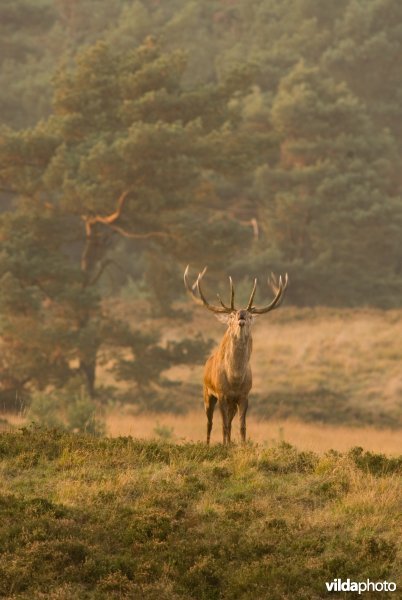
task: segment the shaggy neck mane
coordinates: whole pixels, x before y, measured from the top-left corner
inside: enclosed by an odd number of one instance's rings
[[[225,370],[229,380],[242,378],[246,373],[252,349],[252,342],[251,333],[241,335],[238,337],[233,334],[229,328],[226,332],[222,341],[222,347],[224,359]]]

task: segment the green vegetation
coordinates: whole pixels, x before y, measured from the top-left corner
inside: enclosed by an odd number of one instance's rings
[[[300,452],[286,443],[274,447],[182,445],[161,441],[140,442],[130,438],[106,439],[26,428],[20,432],[0,435],[0,466],[1,470],[0,521],[0,595],[12,599],[164,598],[168,600],[251,598],[278,600],[327,598],[325,581],[340,578],[400,581],[401,522],[397,512],[400,507],[402,458],[391,459],[354,449],[348,456],[332,452],[322,456]]]
[[[174,0],[168,3],[157,0],[5,0],[0,9],[0,116],[0,405],[11,410],[29,403],[34,394],[51,394],[54,399],[77,380],[100,405],[116,400],[135,403],[142,408],[185,411],[187,399],[196,396],[195,383],[167,376],[172,368],[202,365],[210,346],[209,338],[189,330],[187,338],[169,334],[191,316],[178,302],[183,299],[182,273],[188,261],[194,270],[210,264],[207,293],[217,292],[224,275],[233,274],[240,297],[255,274],[263,281],[270,270],[290,273],[288,304],[312,306],[399,308],[402,291],[402,196],[400,170],[402,135],[400,115],[402,76],[397,62],[402,50],[402,4],[397,0],[343,0],[323,6],[322,0]],[[353,405],[355,390],[343,385],[345,362],[323,370],[317,360],[315,381],[282,394],[281,385],[259,387],[259,414],[287,416],[309,405],[307,418],[346,422],[364,422],[400,425],[400,403],[373,411],[373,390],[367,398],[369,410]],[[389,385],[376,399],[377,407],[387,399]],[[115,309],[124,297],[124,311]],[[362,400],[360,379],[355,386]],[[263,408],[270,393],[270,409]],[[161,328],[159,317],[167,317]]]
[[[186,91],[181,82],[185,61],[182,51],[163,53],[151,42],[129,52],[117,52],[107,44],[99,42],[78,56],[74,70],[63,70],[55,85],[54,115],[30,129],[20,132],[5,131],[0,143],[1,181],[16,198],[13,207],[0,216],[0,235],[3,245],[0,261],[2,292],[0,297],[1,337],[7,341],[2,369],[3,393],[23,393],[28,385],[40,388],[49,385],[61,386],[78,373],[84,378],[91,397],[95,394],[95,376],[100,353],[106,347],[129,348],[135,357],[134,367],[126,357],[115,364],[116,376],[135,380],[141,389],[150,382],[157,385],[159,373],[173,362],[196,362],[203,358],[208,345],[203,340],[182,342],[180,346],[170,343],[163,351],[153,331],[131,330],[102,309],[100,281],[105,270],[115,263],[113,252],[121,239],[137,239],[139,255],[149,252],[140,246],[147,240],[153,250],[147,282],[156,284],[150,306],[169,313],[169,290],[165,290],[170,271],[162,251],[171,259],[185,254],[190,257],[205,248],[204,240],[209,236],[218,236],[217,241],[205,255],[213,259],[240,228],[213,223],[213,207],[205,207],[205,187],[228,176],[234,181],[255,163],[264,144],[264,135],[257,135],[252,143],[245,144],[239,115],[231,109],[229,100],[236,91],[241,96],[242,77],[213,86]],[[193,227],[201,209],[204,214],[204,225],[197,227],[198,241],[185,235]]]
[[[400,360],[402,276],[401,96],[402,6],[400,0],[170,0],[2,0],[0,16],[0,410],[26,410],[27,418],[47,427],[0,434],[0,596],[15,600],[75,600],[136,598],[176,600],[322,600],[326,595],[325,582],[335,578],[401,582],[401,457],[390,458],[359,447],[344,455],[332,451],[322,456],[299,451],[285,442],[272,447],[175,444],[177,428],[155,420],[150,425],[155,441],[104,437],[103,415],[120,403],[133,404],[132,411],[185,412],[199,405],[200,370],[216,333],[209,315],[196,314],[183,301],[182,272],[189,262],[193,272],[210,264],[206,293],[222,293],[223,274],[233,274],[239,299],[249,294],[251,275],[264,282],[269,271],[289,273],[288,307],[255,332],[253,410],[256,415],[340,424],[402,426]]]
[[[49,428],[55,428],[75,432],[86,433],[96,435],[101,435],[105,433],[103,421],[97,413],[97,407],[86,391],[85,387],[75,389],[72,385],[63,390],[54,393],[38,392],[33,393],[28,412],[27,413],[27,421]]]

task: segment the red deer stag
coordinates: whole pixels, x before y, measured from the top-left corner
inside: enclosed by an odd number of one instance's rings
[[[188,279],[188,265],[183,276],[186,289],[194,301],[216,314],[220,320],[226,323],[228,327],[218,348],[207,360],[204,371],[204,402],[207,419],[207,444],[209,444],[213,421],[213,414],[217,401],[222,415],[223,433],[223,444],[231,443],[231,426],[233,418],[237,410],[239,411],[241,441],[246,442],[246,414],[248,406],[248,395],[252,386],[252,377],[250,365],[250,359],[252,348],[251,326],[255,315],[264,314],[279,307],[283,299],[288,283],[288,276],[276,278],[273,274],[268,282],[275,295],[274,299],[266,306],[259,308],[253,306],[257,283],[256,279],[246,308],[237,310],[234,305],[235,292],[231,277],[229,277],[230,285],[230,306],[225,305],[218,294],[220,306],[211,305],[206,299],[201,287],[201,281],[206,271],[206,267],[198,276],[194,284],[190,285]]]

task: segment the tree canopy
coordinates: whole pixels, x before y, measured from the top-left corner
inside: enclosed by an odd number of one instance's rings
[[[96,366],[104,346],[121,344],[131,356],[114,365],[115,372],[139,383],[140,353],[161,358],[151,379],[163,382],[163,365],[185,358],[176,350],[161,355],[158,335],[133,332],[127,337],[113,310],[106,310],[105,298],[116,297],[124,285],[143,291],[154,315],[175,315],[174,301],[181,297],[181,272],[187,261],[200,268],[209,263],[213,285],[228,270],[239,279],[273,270],[290,273],[289,301],[300,305],[323,304],[342,306],[376,305],[384,308],[400,306],[402,253],[399,241],[402,217],[400,164],[402,126],[399,114],[402,83],[398,60],[402,50],[402,9],[398,0],[344,0],[324,4],[318,0],[226,0],[196,1],[88,0],[19,0],[2,3],[0,86],[1,129],[0,134],[0,279],[1,390],[16,390],[62,384],[79,373],[94,394]],[[113,273],[113,283],[106,284],[106,275]],[[195,361],[201,357],[189,346]]]
[[[102,311],[99,283],[104,271],[113,265],[112,250],[121,238],[150,244],[161,262],[197,255],[207,237],[217,238],[206,253],[213,259],[242,228],[230,211],[218,223],[213,221],[213,208],[207,205],[206,188],[213,192],[226,178],[239,182],[247,169],[257,164],[267,136],[262,134],[249,141],[242,130],[242,117],[229,101],[234,93],[245,94],[248,86],[247,73],[218,84],[187,90],[180,85],[186,57],[181,51],[162,53],[151,38],[131,52],[116,51],[104,42],[98,42],[79,55],[74,67],[62,69],[56,78],[53,114],[33,127],[22,131],[3,130],[0,146],[0,175],[5,191],[15,195],[13,208],[2,215],[0,226],[3,248],[0,258],[0,273],[5,283],[2,290],[3,316],[3,339],[11,356],[4,368],[7,381],[13,376],[20,387],[34,379],[37,385],[65,381],[71,362],[78,361],[78,371],[85,376],[90,393],[94,392],[97,356],[102,343],[107,339],[110,319]],[[154,278],[154,296],[161,294],[160,309],[169,308],[171,298],[163,299],[164,283]],[[47,370],[36,363],[42,355],[49,363]],[[141,252],[142,246],[132,247],[133,255]]]

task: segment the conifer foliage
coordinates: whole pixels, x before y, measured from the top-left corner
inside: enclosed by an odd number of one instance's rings
[[[187,261],[199,267],[210,264],[212,286],[228,271],[238,279],[273,271],[290,272],[289,301],[300,305],[321,304],[340,306],[374,305],[382,308],[399,307],[402,290],[402,201],[400,168],[402,136],[400,113],[402,82],[398,59],[402,54],[402,10],[399,0],[343,0],[325,4],[319,0],[214,0],[210,2],[142,0],[39,0],[7,0],[1,4],[0,129],[0,389],[11,398],[22,397],[27,389],[61,386],[78,372],[84,378],[90,394],[95,395],[97,363],[104,347],[118,347],[117,331],[131,355],[113,371],[131,381],[148,369],[139,369],[142,335],[125,340],[117,314],[105,308],[105,296],[116,296],[124,284],[145,297],[152,317],[174,317],[181,290],[180,275]],[[167,353],[149,380],[164,381],[162,363],[181,360],[179,352]],[[144,345],[146,356],[160,356],[158,337]]]
[[[0,260],[2,322],[1,336],[5,349],[1,374],[4,389],[21,390],[27,385],[61,385],[76,370],[85,378],[90,395],[94,395],[97,358],[101,345],[106,342],[112,316],[106,316],[102,306],[99,285],[106,270],[113,267],[112,251],[121,238],[131,241],[130,252],[138,252],[148,244],[161,262],[195,253],[189,231],[196,228],[200,246],[208,236],[212,207],[205,206],[205,188],[212,189],[234,169],[234,179],[258,160],[257,145],[243,145],[240,118],[230,107],[229,101],[235,90],[232,81],[185,91],[180,84],[186,58],[181,50],[163,54],[151,38],[141,46],[127,53],[119,52],[100,41],[79,55],[73,69],[62,69],[56,80],[53,115],[32,128],[20,131],[3,130],[0,147],[0,176],[6,193],[14,197],[12,208],[1,215],[0,233],[3,244]],[[220,224],[212,223],[215,233],[225,229],[234,236],[242,226],[227,227],[228,219]],[[212,255],[228,242],[218,236]],[[190,360],[167,352],[164,360]],[[162,310],[172,300],[161,296],[159,305]],[[154,285],[163,291],[163,283],[154,279]],[[242,84],[247,88],[247,76]]]

